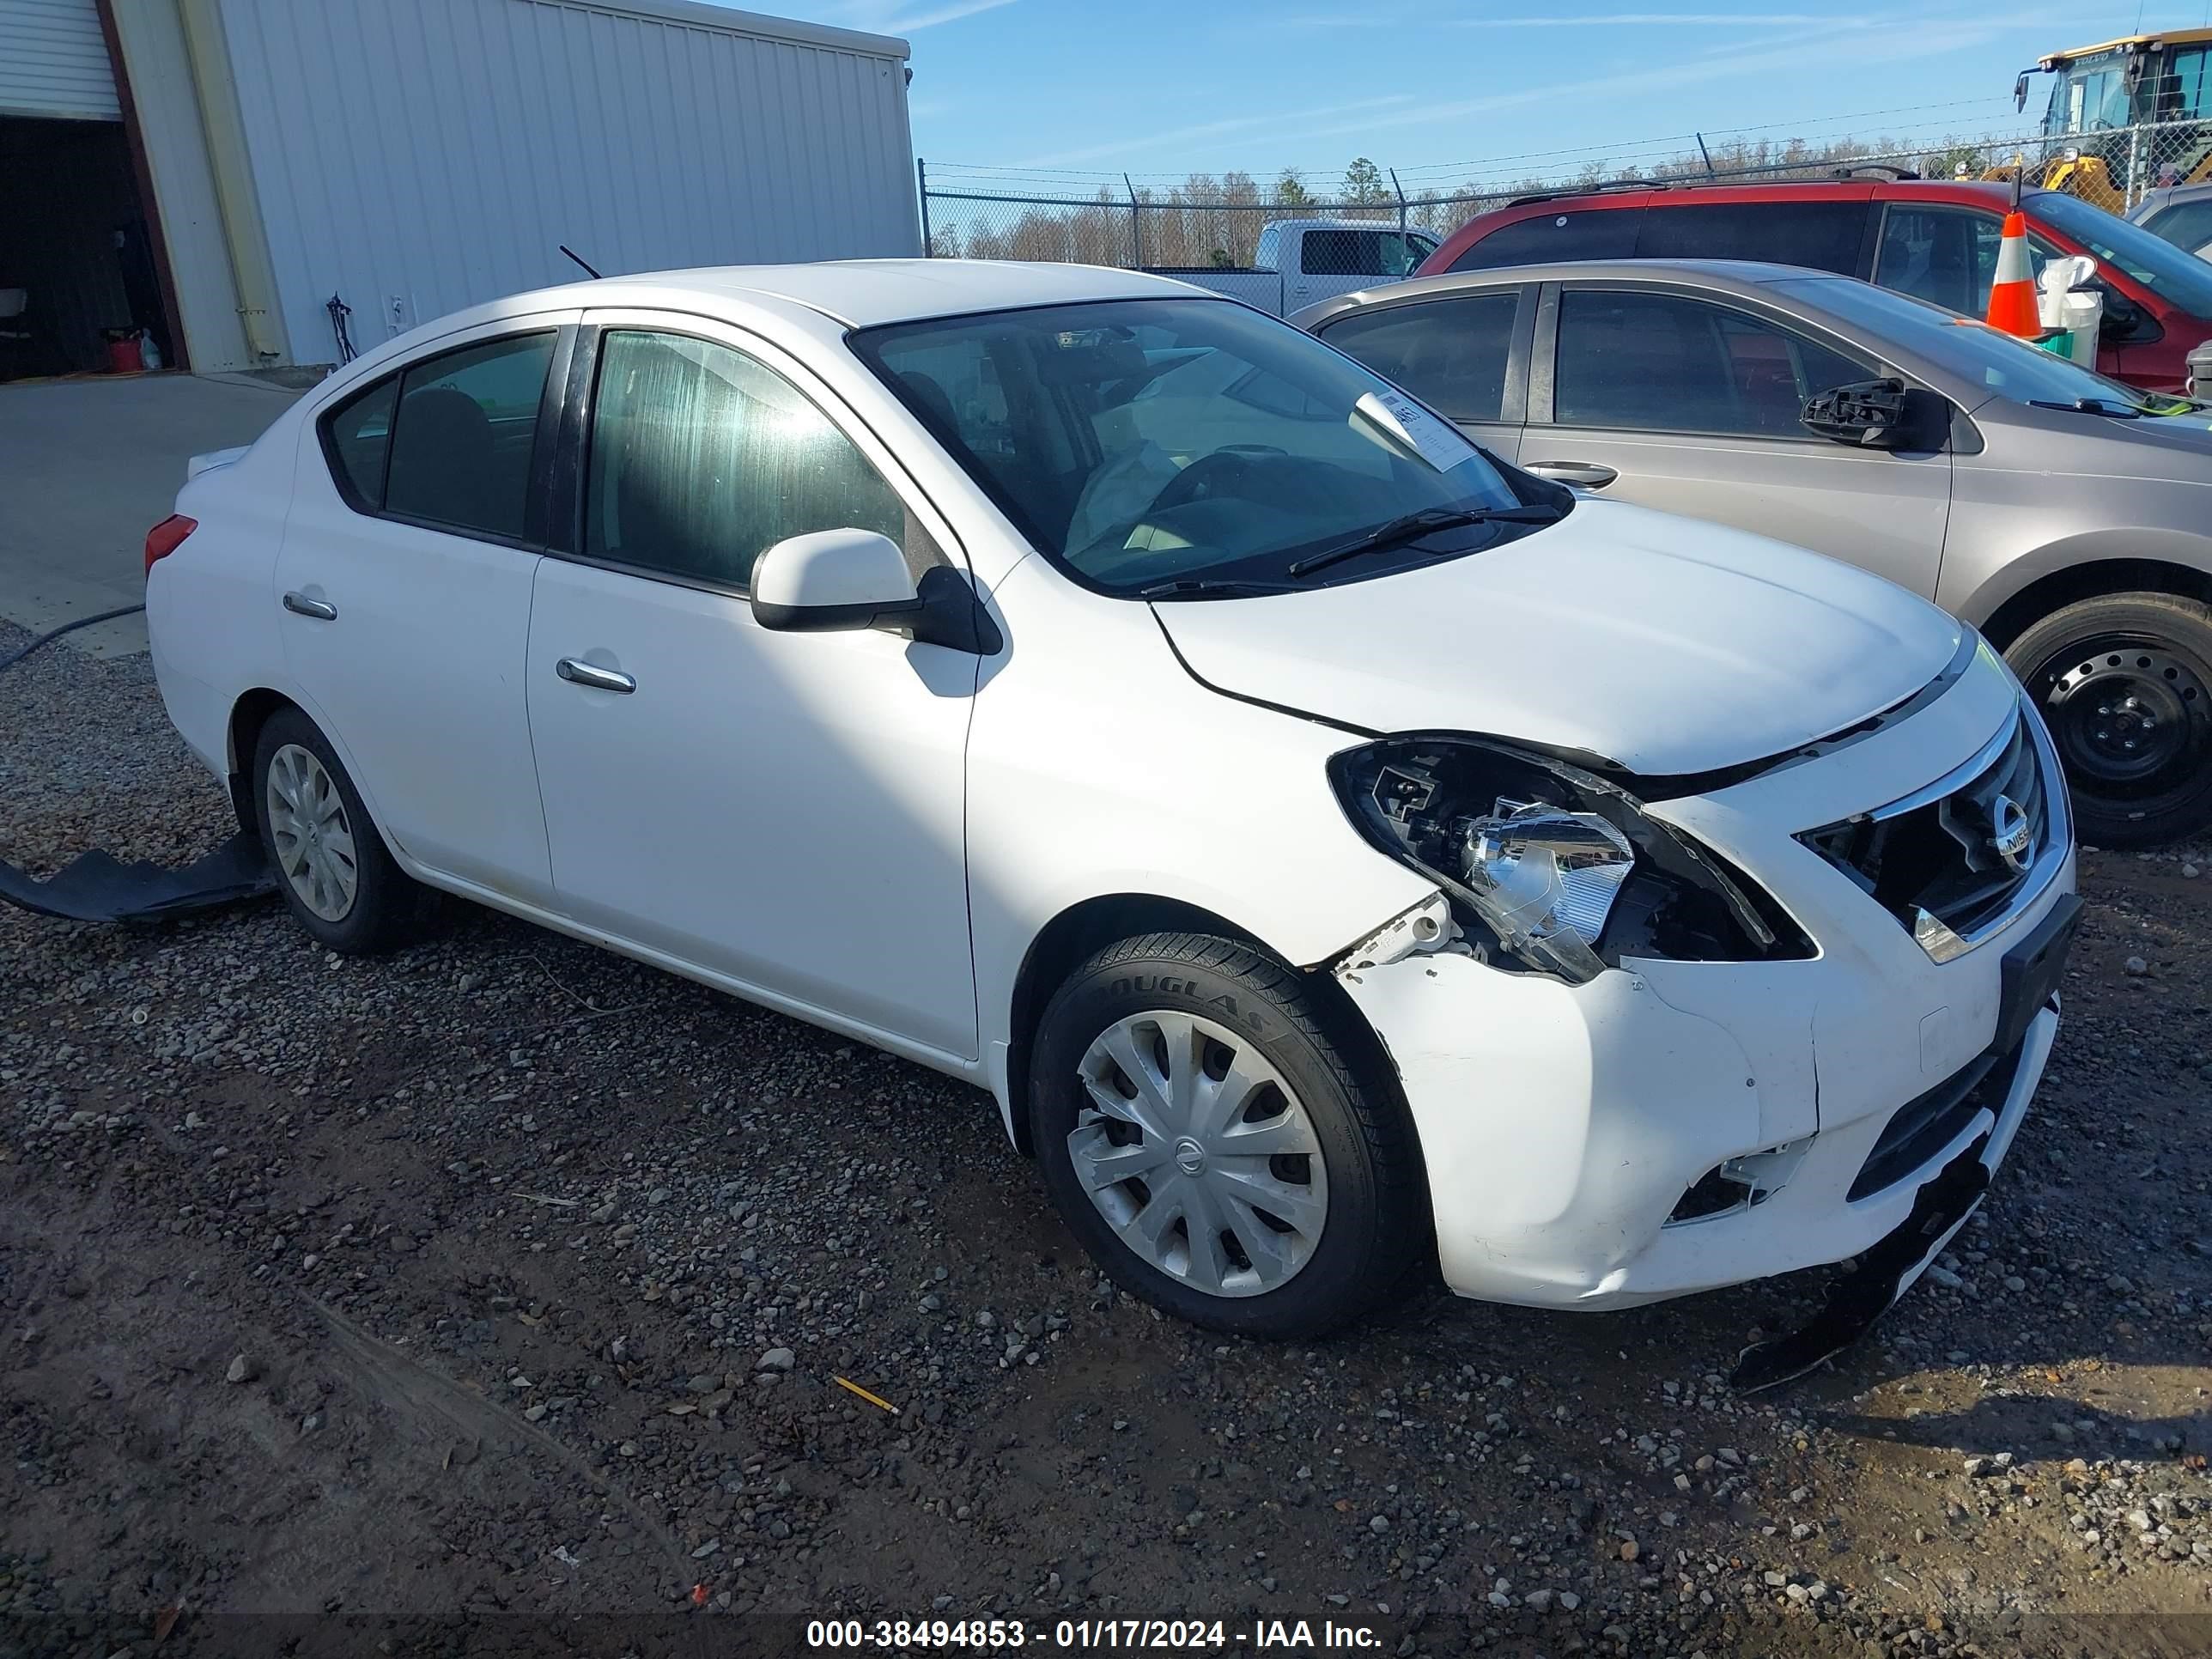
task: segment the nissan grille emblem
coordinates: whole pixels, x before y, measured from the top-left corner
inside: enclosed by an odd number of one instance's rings
[[[2007,795],[1998,794],[1990,808],[1991,833],[1990,844],[2015,873],[2024,873],[2028,865],[2032,836],[2031,825],[2024,810]]]

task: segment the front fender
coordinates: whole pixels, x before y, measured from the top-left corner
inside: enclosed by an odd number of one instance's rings
[[[1368,846],[1337,803],[1326,772],[1328,756],[1360,738],[1336,727],[1229,697],[1200,684],[1176,659],[1147,605],[1089,595],[1032,562],[1013,571],[994,595],[1007,621],[1009,651],[978,691],[969,750],[967,823],[969,904],[981,1041],[1003,1066],[1020,968],[1033,944],[1056,917],[1089,899],[1133,894],[1189,906],[1222,917],[1288,962],[1305,967],[1331,960],[1433,890],[1431,884]]]

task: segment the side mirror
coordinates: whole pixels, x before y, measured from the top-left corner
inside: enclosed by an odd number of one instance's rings
[[[2105,296],[2100,331],[2100,339],[2116,343],[2144,343],[2158,338],[2161,331],[2150,314],[2134,301],[2098,276],[2081,286],[2099,291]]]
[[[1813,433],[1837,442],[1872,448],[1905,447],[1910,414],[1904,382],[1891,379],[1844,385],[1814,396],[1804,404],[1800,422]]]
[[[757,623],[769,630],[792,632],[852,631],[879,628],[904,633],[915,641],[983,655],[995,654],[1003,643],[999,631],[968,582],[947,566],[934,566],[916,583],[897,544],[878,532],[842,527],[791,538],[769,546],[755,562],[750,586],[750,608]]]

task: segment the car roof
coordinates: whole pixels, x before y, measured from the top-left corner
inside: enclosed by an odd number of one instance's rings
[[[728,304],[810,312],[846,327],[860,327],[1003,309],[1128,298],[1220,297],[1204,289],[1138,271],[1066,264],[916,258],[842,260],[805,264],[707,267],[611,276],[504,297],[439,319],[442,332],[531,312],[618,307],[720,309]]]
[[[1513,288],[1537,283],[1608,279],[1655,285],[1673,283],[1738,292],[1789,279],[1856,280],[1828,270],[1767,262],[1721,259],[1627,259],[1560,261],[1499,266],[1444,273],[1332,297],[1300,311],[1291,320],[1308,328],[1342,312],[1382,301],[1488,288]]]
[[[1206,292],[1166,278],[1125,270],[1056,263],[915,258],[847,260],[791,264],[718,267],[651,273],[622,280],[738,297],[764,296],[798,304],[855,327],[1002,309],[1112,299],[1162,297]]]
[[[1968,200],[2009,204],[2009,183],[1948,179],[1850,177],[1818,179],[1722,180],[1621,180],[1595,189],[1572,188],[1523,195],[1468,222],[1507,215],[1521,217],[1522,210],[1578,204],[1585,208],[1622,208],[1680,204],[1714,200],[1783,202],[1839,195],[1861,199]],[[2048,193],[2032,187],[2023,194],[2028,199]]]

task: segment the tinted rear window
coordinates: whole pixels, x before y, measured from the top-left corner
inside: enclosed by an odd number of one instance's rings
[[[372,512],[382,507],[386,460],[389,452],[392,416],[398,392],[398,376],[391,376],[354,396],[325,419],[328,453],[356,506]]]
[[[1866,200],[1799,202],[1665,203],[1647,210],[1635,252],[1639,258],[1756,260],[1802,266],[1849,275],[1856,273],[1869,206]]]
[[[2144,227],[2166,240],[2192,253],[2212,241],[2212,198],[2199,198],[2171,206],[2144,220]]]
[[[1455,259],[1450,269],[1456,271],[1547,262],[1631,258],[1635,254],[1638,228],[1646,211],[1641,208],[1588,210],[1540,214],[1508,223],[1482,238]]]
[[[1494,422],[1501,418],[1504,383],[1521,292],[1517,288],[1357,313],[1323,330],[1320,337],[1455,420]]]

